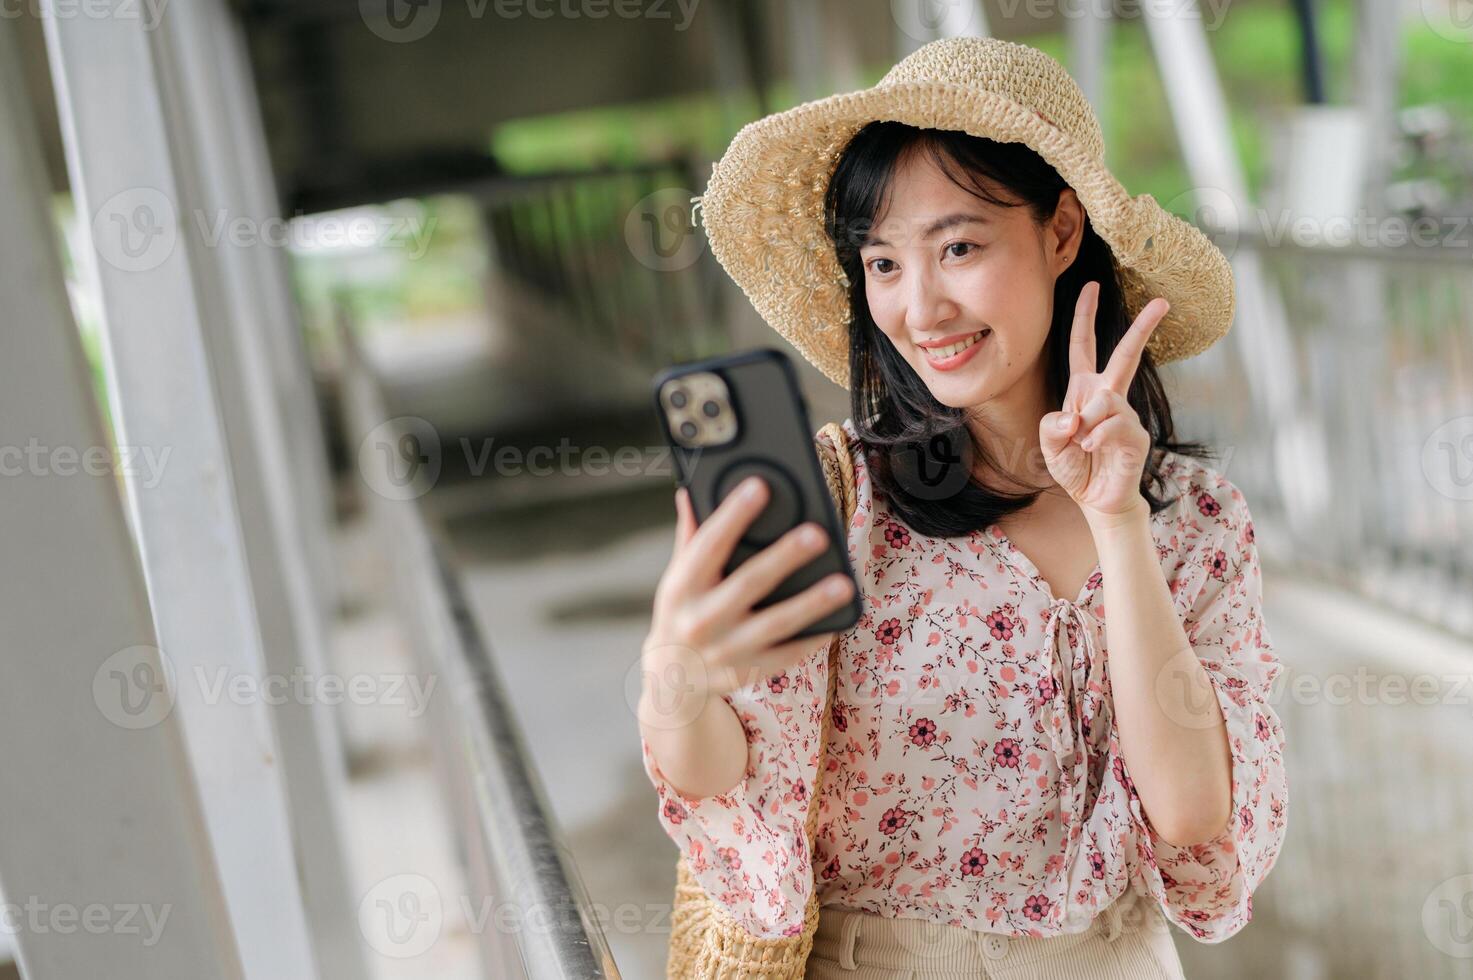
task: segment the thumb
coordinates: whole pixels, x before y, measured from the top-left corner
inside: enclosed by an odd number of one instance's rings
[[[1079,417],[1077,413],[1062,411],[1046,413],[1040,420],[1040,438],[1041,448],[1047,457],[1052,458],[1064,450],[1079,424]]]

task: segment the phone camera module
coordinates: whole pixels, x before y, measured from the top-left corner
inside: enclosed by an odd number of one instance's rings
[[[724,445],[734,440],[738,430],[738,423],[727,384],[719,374],[712,372],[693,372],[668,381],[660,389],[660,401],[669,430],[680,445],[693,449]]]

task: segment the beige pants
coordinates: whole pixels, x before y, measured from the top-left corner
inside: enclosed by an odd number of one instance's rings
[[[805,974],[806,980],[960,980],[964,978],[988,978],[1068,980],[1185,980],[1165,916],[1153,900],[1141,898],[1131,889],[1108,908],[1083,933],[1042,938],[1011,936],[983,932],[911,918],[893,918],[835,907],[823,907]]]

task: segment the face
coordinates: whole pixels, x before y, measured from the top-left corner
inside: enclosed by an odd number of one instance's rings
[[[1034,419],[1051,408],[1045,404],[1043,347],[1051,325],[1054,282],[1072,261],[1082,236],[1083,211],[1072,189],[1064,189],[1055,218],[1040,228],[1027,207],[1001,207],[977,197],[950,180],[926,152],[909,154],[896,165],[887,201],[860,253],[864,266],[866,296],[874,322],[944,406],[975,409],[981,414],[1038,412]],[[1005,200],[1014,199],[994,184],[987,191]]]

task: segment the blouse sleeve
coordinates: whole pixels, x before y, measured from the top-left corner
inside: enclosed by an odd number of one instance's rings
[[[729,791],[704,797],[687,796],[670,783],[658,766],[647,739],[640,735],[645,769],[659,797],[658,813],[661,826],[686,857],[691,874],[710,898],[723,906],[751,935],[768,938],[799,932],[813,876],[805,839],[805,825],[816,766],[817,726],[815,692],[826,690],[826,651],[746,689],[721,696],[736,710],[748,737],[748,765],[741,780]],[[802,763],[793,745],[805,745]]]
[[[1191,551],[1176,592],[1187,636],[1209,677],[1225,722],[1231,754],[1232,804],[1228,825],[1220,836],[1199,844],[1180,846],[1165,841],[1155,832],[1128,783],[1129,810],[1142,832],[1140,866],[1147,890],[1160,904],[1168,918],[1203,943],[1222,942],[1243,928],[1252,918],[1252,893],[1276,862],[1286,829],[1287,782],[1283,758],[1285,737],[1279,717],[1270,703],[1270,688],[1281,667],[1261,612],[1261,575],[1252,522],[1246,503],[1236,487],[1219,477],[1209,487],[1194,486],[1187,506],[1195,522],[1207,527]]]
[[[806,904],[815,884],[805,826],[818,770],[821,724],[828,683],[828,645],[823,645],[794,667],[722,697],[736,710],[748,738],[748,765],[742,778],[729,792],[698,798],[685,795],[662,774],[642,733],[641,742],[645,770],[659,796],[658,815],[663,828],[685,856],[692,875],[712,900],[720,904],[752,935],[767,939],[801,932]],[[856,559],[856,537],[864,532],[856,511],[856,526],[849,529],[850,557]]]

